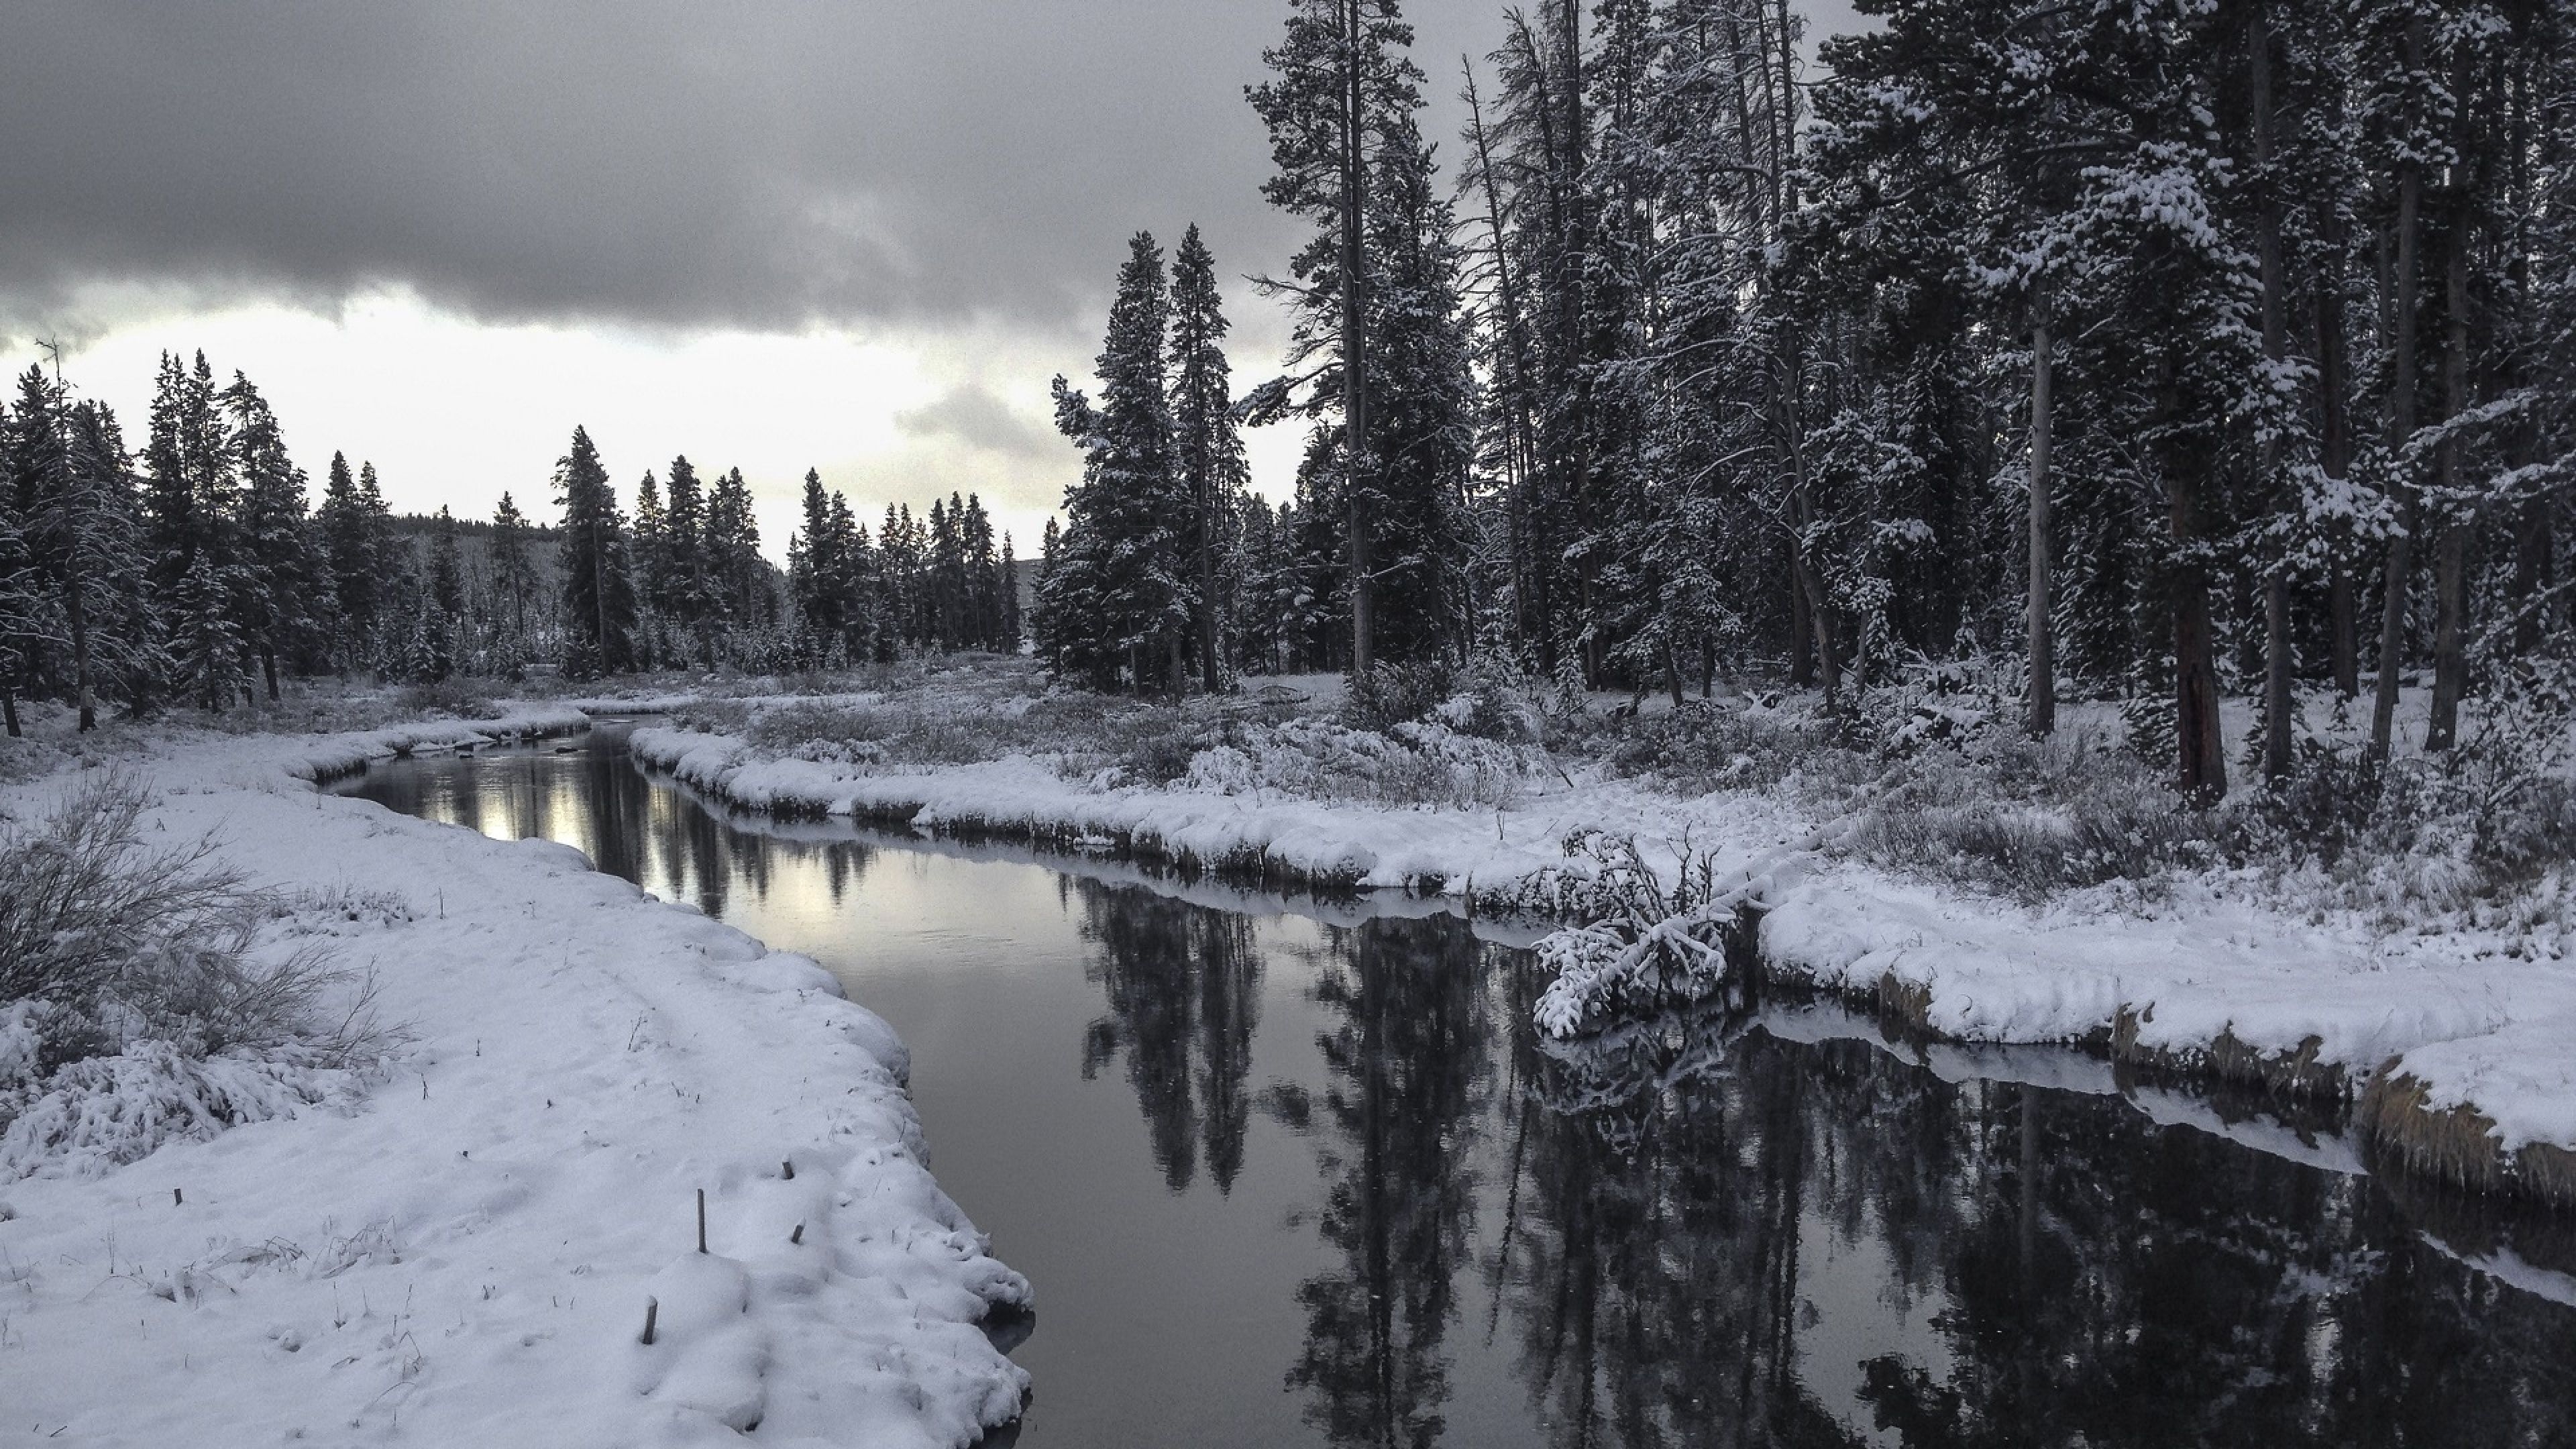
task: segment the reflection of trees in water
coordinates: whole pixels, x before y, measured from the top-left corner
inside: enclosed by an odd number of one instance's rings
[[[1456,1310],[1453,1278],[1468,1259],[1476,1186],[1470,1162],[1491,1076],[1487,951],[1460,922],[1444,917],[1425,920],[1373,920],[1352,931],[1332,931],[1314,997],[1333,1016],[1317,1040],[1328,1074],[1316,1123],[1325,1194],[1319,1232],[1343,1259],[1337,1269],[1304,1280],[1297,1295],[1308,1316],[1308,1340],[1287,1381],[1311,1394],[1306,1418],[1338,1445],[1427,1446],[1440,1437],[1450,1386],[1443,1340]]]
[[[2192,1130],[2163,1130],[2118,1101],[1976,1082],[1956,1088],[1863,1043],[1790,1044],[1756,1030],[1711,1055],[1674,1027],[1618,1043],[1602,1058],[1550,1059],[1524,1038],[1516,1068],[1530,1087],[1504,1104],[1513,1143],[1505,1228],[1489,1269],[1521,1336],[1520,1372],[1558,1444],[1645,1446],[1850,1442],[1855,1436],[1804,1379],[1859,1379],[1866,1419],[1907,1445],[2566,1442],[2571,1409],[2571,1315],[2459,1271],[2419,1242],[2374,1184],[2248,1153]],[[1875,1303],[1834,1300],[1834,1312],[1879,1314],[1858,1338],[1815,1333],[1821,1280],[1799,1258],[1824,1236],[1874,1247]],[[1895,1332],[1892,1307],[1928,1309],[1939,1364]]]
[[[721,916],[739,886],[766,900],[786,866],[815,866],[832,902],[837,906],[864,875],[876,848],[857,840],[774,835],[757,820],[743,825],[676,786],[645,775],[622,751],[593,747],[563,754],[522,750],[417,762],[362,778],[354,789],[399,811],[484,832],[496,824],[515,838],[555,838],[561,830],[604,872],[620,876],[668,898],[691,900],[710,916]]]
[[[1097,948],[1086,975],[1104,988],[1109,1012],[1087,1026],[1082,1069],[1087,1079],[1121,1055],[1146,1120],[1154,1158],[1172,1189],[1186,1189],[1195,1176],[1203,1144],[1210,1178],[1221,1192],[1229,1191],[1242,1165],[1250,1107],[1248,1080],[1252,1039],[1257,1020],[1261,961],[1250,918],[1162,897],[1145,890],[1079,879],[1083,937]]]

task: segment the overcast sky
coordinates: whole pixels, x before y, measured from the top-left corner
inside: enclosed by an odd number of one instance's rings
[[[1051,374],[1087,375],[1124,239],[1142,226],[1170,243],[1196,220],[1229,278],[1283,267],[1300,229],[1261,203],[1267,141],[1242,96],[1285,13],[1277,0],[839,0],[835,3],[204,3],[25,2],[0,9],[0,363],[23,370],[37,337],[60,338],[74,385],[117,406],[138,436],[158,351],[203,348],[218,371],[245,370],[277,406],[296,457],[318,478],[334,448],[375,461],[395,507],[484,516],[504,489],[549,514],[549,473],[575,422],[589,427],[622,491],[681,451],[704,470],[741,466],[759,494],[767,551],[782,554],[799,478],[812,465],[872,517],[886,503],[974,489],[1029,541],[1077,466],[1046,420]],[[1455,132],[1460,58],[1496,46],[1503,0],[1412,0],[1436,138]],[[1285,323],[1240,280],[1228,288],[1239,387],[1275,366]],[[1257,485],[1282,493],[1297,444],[1278,428],[1253,435]]]

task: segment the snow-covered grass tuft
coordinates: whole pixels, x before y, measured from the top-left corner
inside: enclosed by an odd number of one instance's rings
[[[306,1107],[353,1111],[370,1079],[341,1052],[305,1045],[205,1052],[179,1040],[143,1038],[112,1054],[72,1061],[44,1075],[0,1081],[0,1179],[47,1175],[94,1176],[147,1155],[168,1141],[209,1139],[231,1126],[295,1114]],[[0,1037],[20,1024],[0,1019]]]
[[[95,1173],[146,1154],[168,1140],[211,1136],[225,1127],[319,1105],[343,1107],[357,1100],[366,1071],[396,1040],[372,1013],[372,988],[318,944],[285,952],[261,948],[264,928],[294,907],[213,862],[211,840],[154,850],[145,844],[141,823],[151,799],[131,777],[106,772],[75,789],[44,819],[0,836],[0,1122],[0,1176],[21,1177],[40,1172]]]

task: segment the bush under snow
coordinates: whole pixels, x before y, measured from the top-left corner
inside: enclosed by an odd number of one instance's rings
[[[264,929],[286,907],[211,861],[207,841],[156,851],[145,846],[140,823],[150,799],[134,781],[111,773],[78,788],[47,818],[0,835],[0,1178],[50,1173],[91,1174],[139,1158],[168,1140],[209,1137],[232,1125],[291,1113],[304,1106],[349,1107],[363,1090],[366,1071],[393,1039],[371,1016],[369,989],[317,946],[286,952],[261,948]]]

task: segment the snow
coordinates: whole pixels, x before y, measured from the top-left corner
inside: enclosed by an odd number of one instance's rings
[[[333,944],[350,965],[373,969],[383,1012],[412,1034],[396,1069],[323,1098],[272,1102],[272,1117],[171,1142],[122,1167],[95,1154],[56,1155],[0,1194],[0,1376],[14,1423],[86,1445],[411,1442],[551,1445],[717,1444],[756,1422],[763,1442],[880,1446],[961,1446],[1020,1413],[1027,1380],[979,1327],[986,1313],[1030,1297],[931,1176],[900,1042],[817,966],[591,869],[577,851],[541,842],[509,844],[315,791],[305,782],[374,755],[575,727],[579,714],[561,706],[331,737],[202,737],[163,743],[132,764],[160,793],[146,830],[220,836],[219,859],[262,880],[315,890],[390,893],[408,909],[332,919]],[[62,774],[0,793],[0,809],[24,816],[67,786]],[[697,1252],[698,1191],[706,1193],[706,1255]],[[641,1343],[647,1300],[657,1300],[655,1343]]]
[[[659,727],[636,730],[635,753],[705,792],[752,808],[806,814],[908,818],[919,830],[1103,841],[1202,865],[1226,865],[1330,885],[1494,901],[1569,866],[1562,844],[1584,829],[1635,833],[1650,862],[1670,874],[1687,851],[1709,855],[1718,872],[1756,879],[1762,949],[1771,968],[1841,993],[1872,995],[1891,982],[1925,1003],[1924,1024],[1943,1037],[1970,1043],[2066,1043],[2127,1029],[2138,1048],[2192,1062],[2223,1041],[2340,1070],[2353,1091],[2389,1062],[2427,1082],[2437,1105],[2469,1102],[2496,1120],[2502,1146],[2576,1143],[2576,964],[2467,929],[2392,934],[2347,914],[2298,916],[2188,879],[2152,903],[2102,887],[2031,906],[1889,872],[1818,848],[1817,826],[1775,795],[1728,791],[1687,799],[1588,771],[1532,774],[1502,809],[1407,807],[1295,796],[1249,784],[1273,768],[1206,752],[1170,787],[1069,778],[1025,754],[953,766],[889,766],[771,757],[730,736]]]

